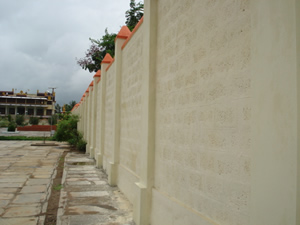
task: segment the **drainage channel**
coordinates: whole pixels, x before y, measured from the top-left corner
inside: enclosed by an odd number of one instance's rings
[[[61,183],[63,174],[65,157],[68,152],[69,151],[64,151],[62,155],[59,160],[58,165],[56,169],[57,173],[55,178],[54,178],[50,197],[48,201],[48,205],[46,214],[46,218],[44,224],[45,225],[51,225],[56,224],[58,207],[59,207],[60,191],[61,187],[62,189],[62,185]]]

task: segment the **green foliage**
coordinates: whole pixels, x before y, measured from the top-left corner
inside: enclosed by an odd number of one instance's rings
[[[16,128],[16,125],[14,121],[11,121],[8,126],[7,131],[10,132],[15,132]]]
[[[77,102],[73,100],[68,103],[70,104],[65,104],[64,107],[65,105],[65,110],[66,112],[70,112],[77,103],[75,103]]]
[[[68,115],[64,115],[64,117],[58,124],[57,129],[55,133],[53,138],[57,141],[62,142],[62,141],[66,141],[72,146],[81,151],[85,151],[86,142],[83,140],[83,136],[82,135],[77,129],[77,124],[80,118],[76,115],[70,114],[66,114]]]
[[[34,137],[18,136],[0,136],[0,140],[41,140],[41,141],[45,139],[46,138],[42,137]],[[47,136],[46,140],[50,140],[48,141],[54,140],[52,138],[48,137]]]
[[[13,120],[11,115],[9,114],[7,118],[10,123],[12,120]]]
[[[83,68],[85,70],[89,69],[89,72],[96,72],[101,69],[101,63],[106,53],[108,53],[113,57],[114,57],[115,51],[115,42],[116,34],[114,33],[108,33],[108,29],[106,27],[105,32],[105,33],[100,40],[98,40],[90,38],[89,39],[91,42],[90,48],[87,51],[84,58],[77,59],[77,64]]]
[[[69,140],[69,144],[73,146],[78,150],[84,152],[86,151],[86,146],[87,142],[83,139],[83,135],[79,132],[77,131],[72,134],[72,138]]]
[[[135,0],[131,0],[130,3],[130,9],[126,11],[125,15],[126,19],[125,25],[132,31],[136,25],[143,16],[144,12],[144,4],[140,2],[136,4]]]
[[[49,118],[48,119],[48,123],[51,125],[56,125],[58,121],[58,117],[55,113],[55,115],[53,115]]]
[[[60,114],[61,112],[61,106],[58,104],[55,105],[55,110],[57,114]]]
[[[58,185],[53,187],[54,190],[59,191],[63,188],[63,185],[61,184]]]
[[[72,138],[72,134],[77,131],[77,122],[79,121],[79,117],[76,115],[72,115],[68,117],[67,117],[59,122],[57,128],[56,132],[54,136],[57,141],[68,141]]]
[[[80,139],[78,142],[76,147],[78,151],[85,152],[86,152],[86,147],[87,143],[84,139]]]
[[[9,122],[6,118],[2,118],[1,120],[0,118],[0,127],[8,127],[9,123]]]
[[[39,123],[39,119],[40,121],[39,117],[30,117],[29,122],[30,124],[34,125],[38,125]]]
[[[16,124],[20,126],[22,126],[23,125],[25,120],[24,115],[17,115],[16,118]]]

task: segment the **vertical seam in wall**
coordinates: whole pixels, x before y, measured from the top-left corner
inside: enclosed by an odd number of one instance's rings
[[[297,174],[296,179],[297,177],[296,189],[297,191],[296,196],[297,194],[296,203],[296,224],[300,224],[300,26],[300,2],[299,0],[295,0],[295,20],[296,40],[296,63],[297,69],[296,67],[297,79],[297,160]]]

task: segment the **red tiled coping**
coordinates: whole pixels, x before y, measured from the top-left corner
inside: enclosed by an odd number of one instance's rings
[[[110,68],[114,61],[114,57],[111,62],[106,69],[107,72],[109,68]]]
[[[127,26],[122,26],[121,30],[119,32],[116,37],[115,42],[117,38],[124,39],[126,39],[130,36],[131,32]]]
[[[101,77],[101,70],[98,70],[94,76],[95,77]]]
[[[142,17],[133,30],[130,35],[126,40],[122,46],[121,48],[123,51],[123,49],[129,41],[134,34],[136,32],[143,22],[143,18],[145,17]]]
[[[20,131],[50,131],[51,129],[51,125],[33,125],[31,126],[17,127],[17,130]],[[56,130],[56,125],[52,125],[52,130]]]
[[[110,64],[113,59],[109,53],[106,53],[106,54],[101,63],[101,64],[104,63]]]

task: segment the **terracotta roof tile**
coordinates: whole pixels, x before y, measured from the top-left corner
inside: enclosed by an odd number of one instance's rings
[[[101,64],[104,63],[110,64],[113,59],[109,53],[106,53],[106,54],[101,63]]]
[[[101,77],[101,70],[98,70],[94,76],[95,77]]]
[[[127,26],[122,26],[121,30],[119,32],[116,37],[116,38],[125,39],[126,39],[130,36],[131,32]]]

